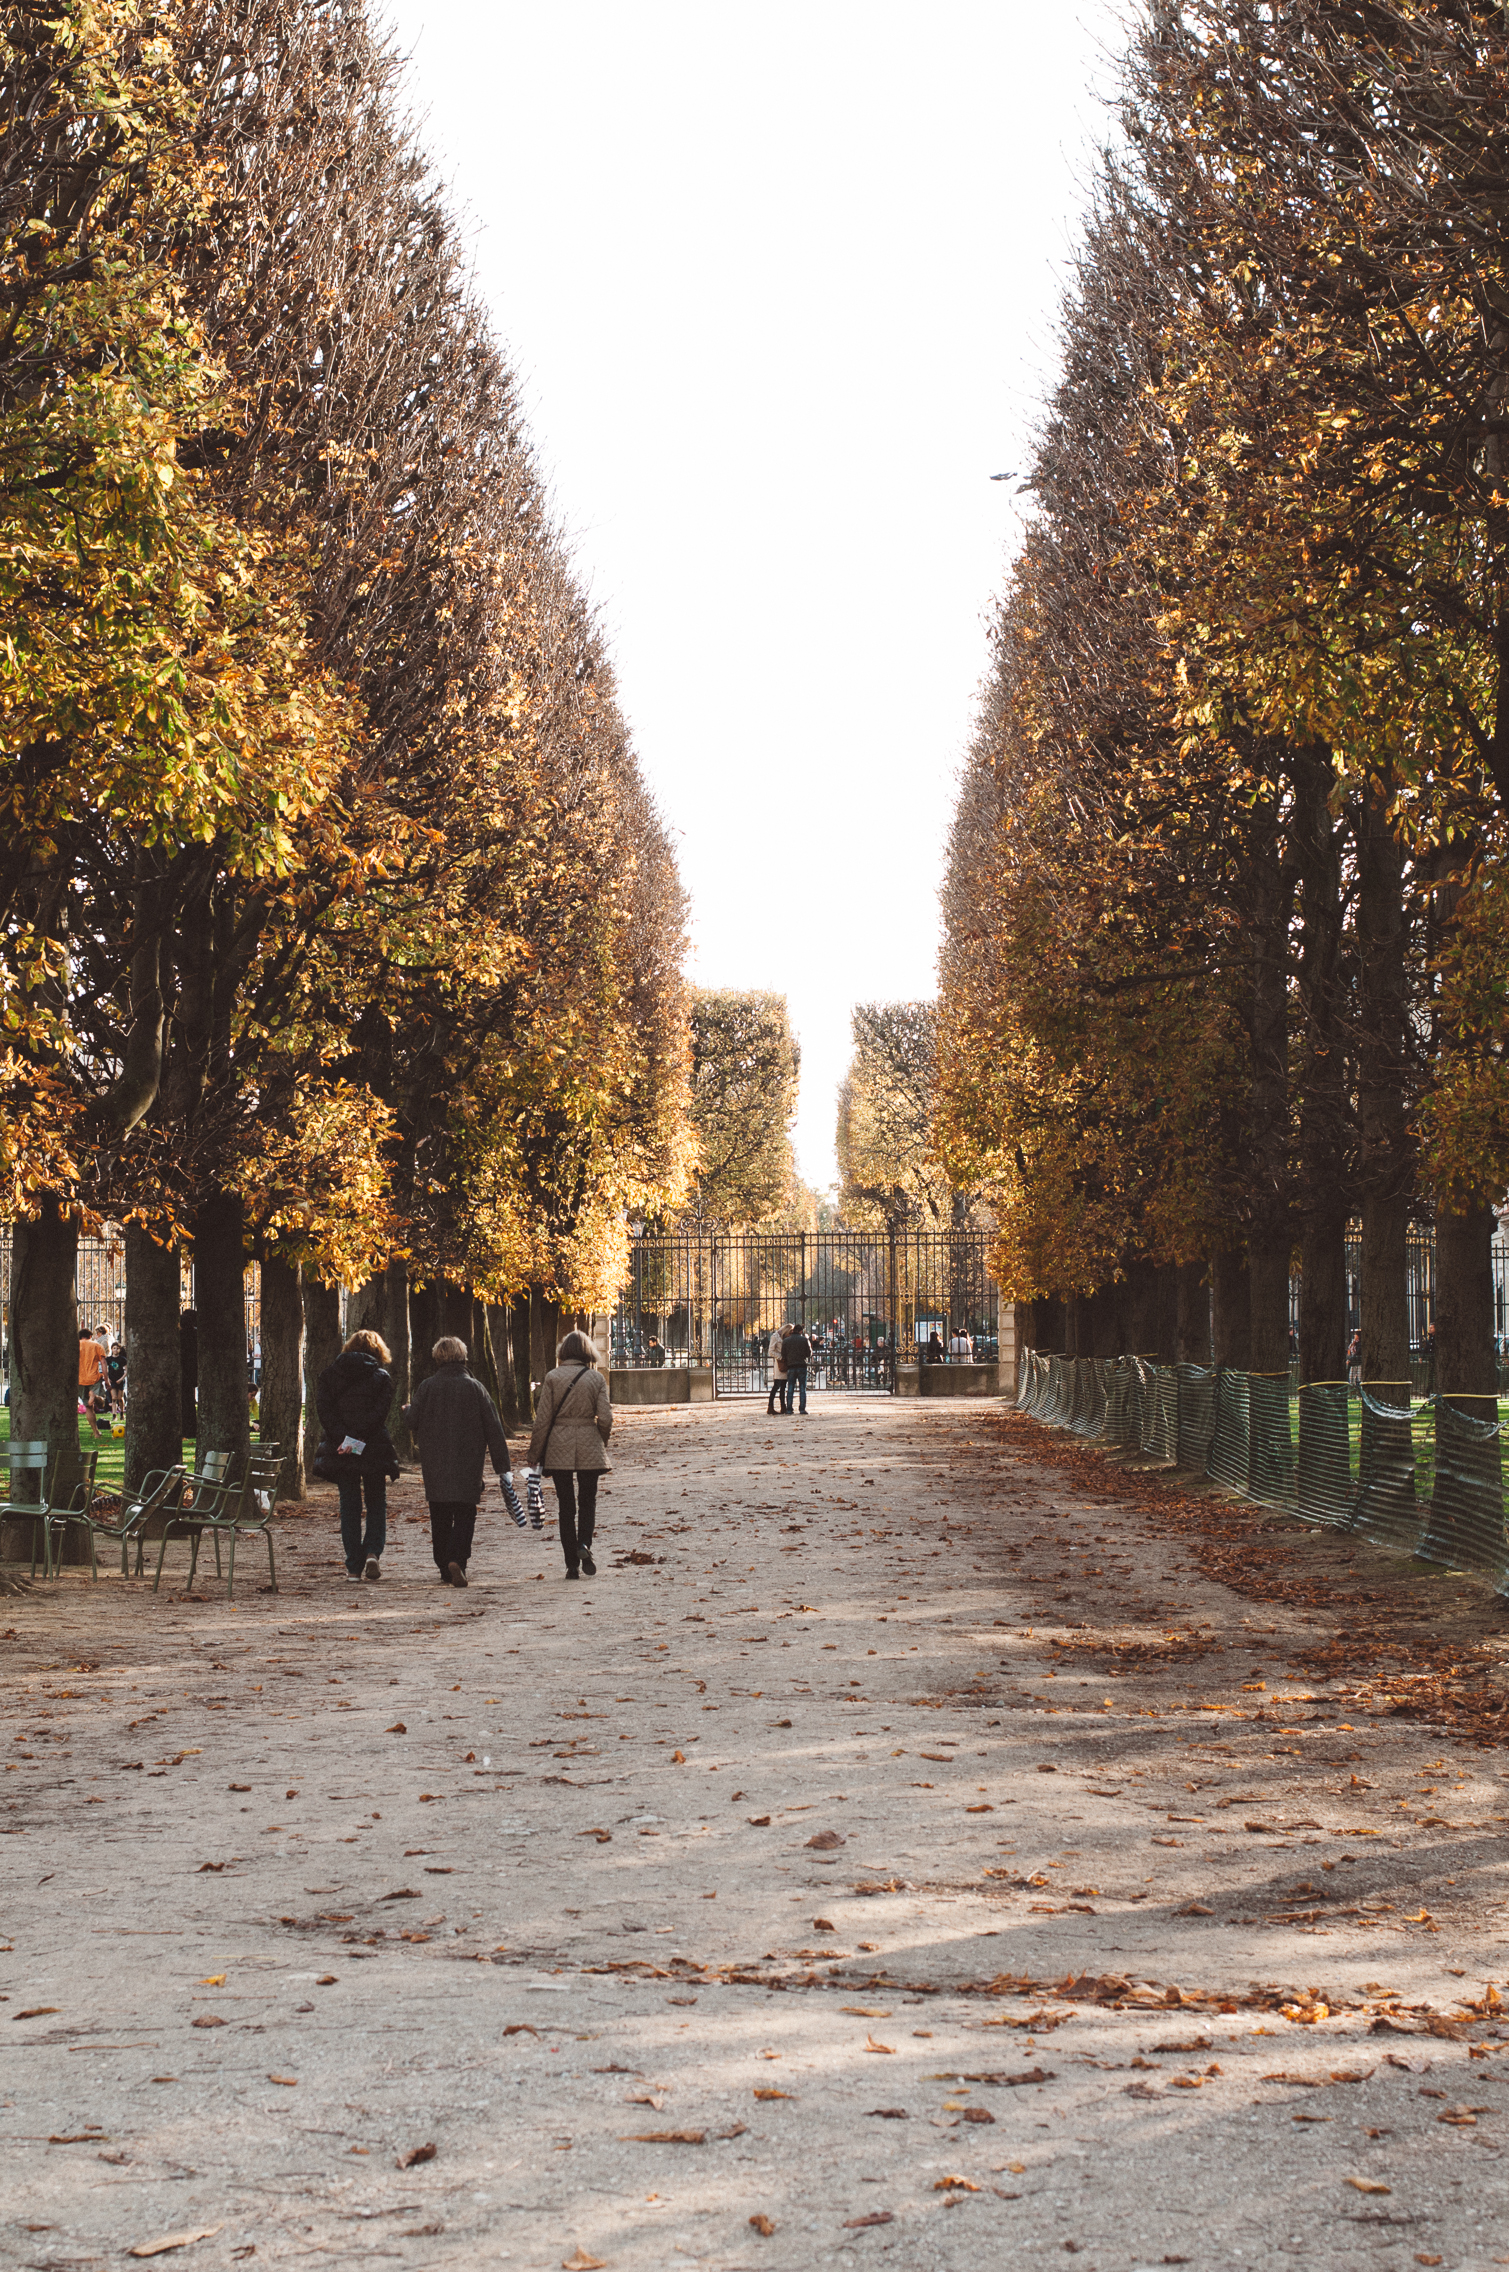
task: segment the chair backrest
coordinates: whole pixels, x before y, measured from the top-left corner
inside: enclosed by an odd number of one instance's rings
[[[16,1497],[18,1478],[24,1475],[36,1475],[38,1494],[48,1463],[48,1444],[43,1440],[10,1441],[3,1453],[8,1469],[8,1489],[10,1497]]]
[[[261,1515],[270,1515],[275,1504],[277,1485],[282,1463],[279,1448],[275,1443],[264,1442],[253,1446],[248,1482],[248,1500]]]
[[[233,1452],[208,1452],[196,1464],[195,1473],[206,1481],[217,1484],[224,1483],[228,1478],[236,1456]]]
[[[61,1449],[54,1456],[46,1502],[53,1510],[86,1511],[91,1504],[99,1455],[97,1449]]]

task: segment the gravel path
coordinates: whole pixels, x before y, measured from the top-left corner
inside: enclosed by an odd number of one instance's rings
[[[1509,2263],[1502,2143],[1509,2120],[1503,1758],[1285,1676],[1287,1657],[1325,1637],[1320,1613],[1272,1610],[1196,1574],[1186,1539],[1033,1459],[1034,1430],[980,1407],[830,1397],[805,1420],[769,1420],[758,1403],[621,1414],[594,1583],[564,1584],[553,1535],[519,1534],[489,1503],[469,1592],[437,1584],[414,1485],[403,1484],[382,1585],[345,1583],[327,1501],[279,1523],[280,1595],[248,1555],[232,1607],[202,1569],[197,1599],[79,1573],[0,1603],[11,1706],[4,1798],[0,2261],[31,2267],[103,2265],[172,2234],[184,2265],[274,2264],[662,2268],[1080,2261],[1088,2267]]]

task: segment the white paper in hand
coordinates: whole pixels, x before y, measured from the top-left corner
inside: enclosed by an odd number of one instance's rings
[[[339,1452],[359,1456],[365,1451],[365,1440],[360,1440],[347,1435],[338,1447]]]

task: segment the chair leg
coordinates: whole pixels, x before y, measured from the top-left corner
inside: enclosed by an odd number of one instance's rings
[[[197,1558],[202,1536],[202,1531],[196,1530],[191,1533],[191,1564],[188,1585],[188,1590],[192,1591],[195,1581],[197,1570]]]
[[[217,1580],[222,1574],[219,1533],[215,1531],[214,1539]]]
[[[153,1583],[153,1593],[157,1592],[160,1580],[168,1537],[169,1526],[165,1523],[160,1543],[158,1563]]]
[[[278,1592],[272,1533],[269,1526],[264,1533],[268,1549],[271,1587],[274,1593]]]
[[[234,1568],[236,1544],[236,1532],[233,1527],[230,1532],[229,1549],[229,1567],[227,1591],[227,1601],[233,1599],[234,1579]]]

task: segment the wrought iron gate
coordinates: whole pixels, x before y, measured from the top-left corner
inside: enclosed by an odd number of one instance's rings
[[[834,1231],[804,1234],[680,1234],[636,1239],[631,1248],[630,1274],[610,1322],[610,1362],[615,1368],[665,1365],[711,1369],[717,1396],[768,1393],[772,1343],[788,1323],[800,1325],[813,1345],[809,1388],[888,1393],[894,1389],[897,1363],[916,1363],[935,1337],[944,1352],[998,1361],[998,1296],[986,1259],[986,1238],[976,1233]]]

